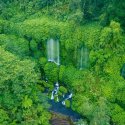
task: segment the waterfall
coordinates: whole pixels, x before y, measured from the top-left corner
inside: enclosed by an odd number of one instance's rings
[[[80,70],[85,69],[87,68],[89,64],[88,65],[89,54],[88,49],[85,47],[83,47],[81,48],[79,54],[80,52],[79,56],[80,54],[79,58],[80,58],[78,62],[79,62],[79,66]]]
[[[73,96],[71,92],[68,96],[69,97],[67,97],[62,101],[62,105],[65,105],[65,101],[72,98],[72,97]]]
[[[57,102],[59,102],[58,95],[59,86],[58,81],[55,85],[54,90],[52,92],[51,96],[51,100],[54,100],[55,96],[57,97]]]
[[[57,46],[56,44],[57,50],[57,64],[59,65],[60,64],[59,55],[59,41],[56,42]]]
[[[47,55],[48,61],[56,63],[58,65],[60,65],[59,52],[59,41],[57,40],[51,39],[47,41]]]

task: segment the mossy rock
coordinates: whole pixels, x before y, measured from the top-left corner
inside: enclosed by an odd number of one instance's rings
[[[59,96],[55,95],[54,97],[54,101],[57,102],[58,102],[57,99],[57,97],[59,101]]]
[[[54,95],[54,101],[57,102],[57,95]],[[50,100],[51,98],[51,94],[53,93],[51,93],[50,92],[48,96]],[[59,99],[59,95],[58,98]],[[59,100],[59,101],[60,101],[61,100]]]
[[[65,101],[65,106],[68,108],[70,108],[70,101],[68,100]]]
[[[58,95],[61,96],[63,95],[62,92],[58,91]]]
[[[61,86],[60,87],[59,91],[64,94],[68,93],[67,92],[67,89],[65,87]]]

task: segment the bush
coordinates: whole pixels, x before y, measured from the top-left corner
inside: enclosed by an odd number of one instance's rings
[[[29,52],[28,41],[25,40],[25,39],[17,37],[18,36],[13,35],[9,35],[1,34],[0,37],[0,44],[5,50],[9,51],[14,54],[16,54],[21,57],[24,57],[29,56]]]
[[[19,60],[17,57],[10,53],[6,51],[0,47],[0,54],[1,52],[0,61],[1,59],[0,64],[3,67],[0,67],[0,89],[1,93],[0,100],[0,111],[2,115],[0,118],[0,122],[3,124],[13,124],[11,123],[18,124],[34,124],[49,125],[49,121],[50,115],[44,108],[46,107],[45,105],[43,109],[44,102],[45,104],[46,102],[46,98],[44,98],[44,101],[42,100],[44,96],[41,93],[38,89],[36,85],[37,81],[39,80],[40,76],[39,72],[36,67],[36,64],[30,60],[24,59],[26,60]]]
[[[68,100],[65,101],[65,106],[68,108],[70,108],[70,101]]]
[[[57,65],[54,63],[47,63],[44,68],[46,77],[48,78],[48,80],[54,83],[54,82],[58,81],[58,74],[59,70]]]
[[[59,91],[64,94],[66,94],[67,93],[67,89],[65,87],[61,86],[60,85]]]
[[[125,118],[124,120],[125,114],[125,113],[124,109],[120,107],[120,106],[116,104],[112,104],[111,107],[111,113],[112,121],[116,124],[121,125],[125,124]]]

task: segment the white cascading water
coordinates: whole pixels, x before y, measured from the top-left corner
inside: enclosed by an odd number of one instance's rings
[[[54,90],[52,92],[51,96],[51,100],[54,100],[55,96],[57,97],[57,102],[59,102],[58,95],[59,86],[58,81],[55,85]]]
[[[47,41],[47,55],[48,61],[50,61],[56,63],[58,65],[60,65],[59,52],[59,41],[57,40],[51,39]]]
[[[68,96],[69,97],[67,97],[62,101],[62,105],[65,105],[65,101],[72,98],[72,97],[73,96],[71,92]]]

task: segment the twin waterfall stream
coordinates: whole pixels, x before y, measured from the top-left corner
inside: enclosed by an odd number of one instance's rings
[[[78,62],[78,66],[80,70],[87,69],[88,65],[88,58],[89,60],[88,56],[89,58],[89,53],[87,48],[86,47],[82,47],[78,52],[78,57],[79,55]]]
[[[51,39],[47,41],[47,58],[49,62],[53,62],[59,66],[60,64],[60,52],[59,41],[57,40]],[[88,49],[86,47],[82,46],[79,50],[78,48],[78,52],[77,65],[80,70],[86,69],[88,67],[89,53]]]
[[[63,114],[70,116],[75,118],[79,118],[79,115],[73,111],[71,110],[73,109],[67,109],[65,106],[65,101],[68,100],[71,102],[72,96],[73,96],[72,92],[68,92],[68,94],[64,95],[63,94],[62,100],[59,100],[58,96],[59,86],[59,82],[57,81],[55,81],[54,86],[54,88],[51,94],[51,100],[50,104],[51,103],[53,108],[52,109],[53,111],[62,113]],[[50,39],[47,42],[47,58],[49,62],[52,62],[55,63],[59,68],[60,64],[60,49],[59,42],[58,40]],[[77,60],[77,66],[79,70],[82,70],[87,69],[88,65],[89,53],[87,48],[83,46],[81,48],[76,51],[78,51]],[[54,100],[56,100],[57,103],[56,104]]]
[[[59,66],[60,64],[60,52],[59,41],[57,40],[51,39],[47,41],[47,57],[49,62],[53,62]],[[80,70],[86,69],[88,66],[88,58],[89,54],[88,53],[88,49],[84,47],[80,47],[82,48],[78,50],[78,66]],[[52,92],[51,99],[52,100],[54,100],[55,94],[57,98],[57,102],[59,102],[58,95],[59,85],[58,81],[56,81],[55,86]],[[72,93],[70,93],[65,97],[64,98],[63,102],[62,100],[62,105],[65,105],[65,101],[72,98]]]

